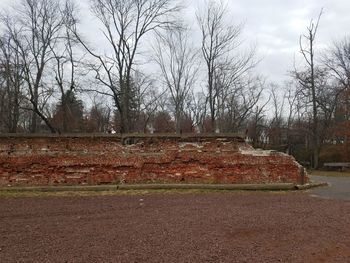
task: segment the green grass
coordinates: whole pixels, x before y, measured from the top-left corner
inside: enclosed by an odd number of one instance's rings
[[[129,193],[124,193],[121,191],[43,191],[35,190],[25,191],[27,190],[21,191],[12,191],[10,191],[4,190],[0,191],[0,198],[3,197],[59,197],[80,196],[97,196],[116,195],[127,194]],[[135,192],[134,194],[139,194]]]
[[[307,172],[311,175],[320,176],[326,176],[343,177],[350,177],[350,172],[348,171],[343,171],[345,172],[339,171],[325,171],[315,170],[311,170]]]
[[[200,189],[196,190],[188,189],[183,190],[179,189],[180,190],[174,190],[121,190],[99,191],[39,191],[35,190],[27,191],[14,191],[0,190],[0,198],[5,197],[15,197],[13,198],[20,197],[59,197],[82,196],[104,196],[125,195],[135,195],[158,194],[165,194],[174,193],[187,194],[196,193],[229,192],[233,191],[217,190],[206,190]]]
[[[120,190],[98,191],[44,191],[34,190],[26,191],[0,190],[0,198],[11,198],[34,197],[77,197],[100,196],[136,195],[161,194],[199,194],[220,193],[224,193],[245,194],[250,195],[252,192],[257,193],[284,194],[291,191],[271,191],[263,190],[253,191],[235,190],[195,189],[172,189],[168,190]]]

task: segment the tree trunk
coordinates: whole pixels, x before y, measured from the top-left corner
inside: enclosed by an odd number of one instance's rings
[[[63,127],[63,131],[64,133],[68,132],[68,124],[67,126],[68,122],[67,105],[68,103],[67,102],[68,98],[63,94],[61,99],[62,101],[63,120],[63,124],[62,122]]]
[[[315,78],[314,59],[313,38],[313,36],[310,32],[310,59],[311,65],[310,63],[311,73],[311,89],[312,95],[313,115],[313,152],[314,158],[313,156],[314,162],[314,169],[317,169],[319,165],[319,142],[320,138],[319,137],[318,116],[317,112],[316,91]]]
[[[57,131],[51,124],[47,118],[36,108],[35,110],[38,116],[40,116],[40,117],[45,123],[49,129],[52,134],[53,132],[53,134],[57,132]]]
[[[181,121],[182,121],[181,117],[181,113],[178,106],[176,106],[175,113],[175,117],[176,121],[175,119],[176,127],[176,134],[180,134],[181,132]]]
[[[34,110],[32,113],[31,120],[30,134],[31,133],[36,133],[37,131],[37,116]]]

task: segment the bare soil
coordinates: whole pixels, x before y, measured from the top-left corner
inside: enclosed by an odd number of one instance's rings
[[[5,197],[0,198],[0,262],[350,262],[350,202],[312,198],[306,193],[257,193],[164,193],[108,196],[90,196],[11,198]]]

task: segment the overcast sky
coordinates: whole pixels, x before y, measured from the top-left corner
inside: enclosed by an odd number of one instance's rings
[[[300,34],[304,33],[312,18],[317,19],[319,13],[322,7],[324,8],[324,13],[321,19],[319,31],[317,39],[319,51],[332,45],[333,41],[341,38],[348,34],[348,27],[350,20],[348,13],[350,9],[350,1],[346,0],[242,0],[229,0],[231,11],[237,19],[246,20],[245,35],[249,41],[257,41],[260,55],[264,58],[259,68],[271,80],[280,80],[286,78],[287,71],[293,68],[294,58],[300,62],[299,43],[298,43]]]
[[[269,81],[281,81],[288,78],[287,73],[293,66],[294,58],[299,62],[301,58],[298,49],[298,42],[300,34],[304,32],[312,17],[316,19],[322,7],[325,9],[321,21],[317,40],[319,51],[323,48],[330,46],[334,40],[340,39],[348,34],[347,30],[350,23],[350,17],[348,13],[350,10],[350,0],[227,0],[229,11],[234,22],[238,24],[244,22],[245,26],[243,33],[243,37],[247,46],[257,44],[258,52],[259,57],[263,59],[258,68],[258,71],[267,77]],[[82,21],[85,25],[83,29],[90,39],[99,39],[96,43],[103,40],[98,37],[96,37],[92,26],[93,20],[89,15],[88,4],[89,0],[76,0],[80,7],[82,16]],[[191,24],[195,24],[195,11],[197,7],[203,4],[204,0],[183,0],[188,7],[186,14],[189,20],[192,20]],[[0,8],[5,7],[14,2],[14,0],[0,0]],[[194,25],[192,30],[197,30]]]

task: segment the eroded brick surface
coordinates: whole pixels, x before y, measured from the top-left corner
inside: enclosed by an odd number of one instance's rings
[[[276,152],[255,150],[237,137],[216,138],[212,137],[195,137],[191,138],[173,137],[148,137],[124,138],[108,136],[90,137],[52,137],[0,137],[0,186],[33,185],[60,185],[120,183],[181,183],[255,183],[301,183],[300,165],[290,156]]]

